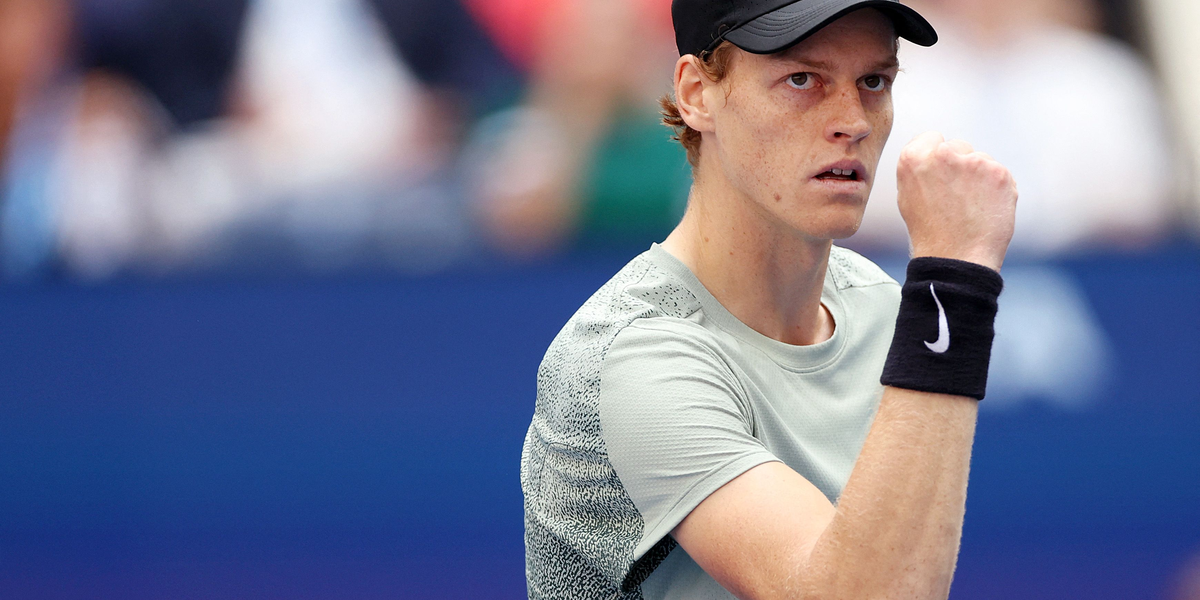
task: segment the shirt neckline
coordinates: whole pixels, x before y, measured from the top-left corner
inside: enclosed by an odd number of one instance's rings
[[[835,326],[834,333],[829,339],[813,345],[801,346],[789,344],[771,338],[749,327],[730,312],[717,300],[686,265],[656,242],[645,254],[656,265],[678,278],[698,300],[707,317],[723,330],[762,352],[779,365],[793,371],[810,372],[825,368],[837,360],[844,350],[849,334],[849,324],[841,297],[831,274],[827,271],[820,302],[831,312]]]

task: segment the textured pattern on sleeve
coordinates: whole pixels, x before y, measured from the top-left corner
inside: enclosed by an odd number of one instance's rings
[[[684,318],[700,308],[695,297],[643,258],[635,259],[590,298],[555,338],[539,367],[535,413],[524,443],[521,464],[521,479],[525,502],[526,572],[530,599],[608,600],[615,598],[631,600],[643,597],[636,586],[621,592],[621,586],[634,566],[634,551],[642,537],[645,523],[616,474],[608,456],[601,432],[599,409],[601,363],[618,332],[636,319],[658,316]],[[671,548],[658,548],[652,554],[660,561]],[[643,280],[655,280],[658,284],[638,287]],[[654,568],[643,563],[638,569]]]

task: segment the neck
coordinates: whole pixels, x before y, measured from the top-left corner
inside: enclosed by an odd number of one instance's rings
[[[697,178],[685,217],[663,244],[664,249],[683,262],[723,306],[746,325],[770,338],[793,345],[811,345],[830,339],[834,329],[833,318],[820,302],[832,241],[808,238],[767,215],[748,197],[720,181],[708,181]]]

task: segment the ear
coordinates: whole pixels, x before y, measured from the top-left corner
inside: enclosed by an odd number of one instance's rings
[[[688,126],[699,132],[715,132],[713,110],[705,95],[705,90],[717,84],[709,79],[700,67],[698,58],[693,55],[685,55],[676,62],[674,77],[674,88],[675,98],[681,117]]]

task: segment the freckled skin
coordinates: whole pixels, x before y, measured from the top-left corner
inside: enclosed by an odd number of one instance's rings
[[[818,240],[844,239],[858,230],[884,145],[892,129],[893,113],[890,83],[884,91],[865,90],[862,78],[876,74],[895,79],[897,68],[878,68],[896,59],[896,37],[890,21],[875,10],[867,9],[848,15],[783,53],[764,56],[741,52],[735,56],[728,79],[708,93],[725,95],[724,101],[714,97],[714,135],[705,136],[701,151],[702,168],[718,168],[728,183],[768,225]],[[855,194],[834,193],[811,178],[826,166],[846,159],[861,161],[867,168],[867,186]],[[811,89],[799,90],[789,84],[790,75],[807,71],[815,76]]]

